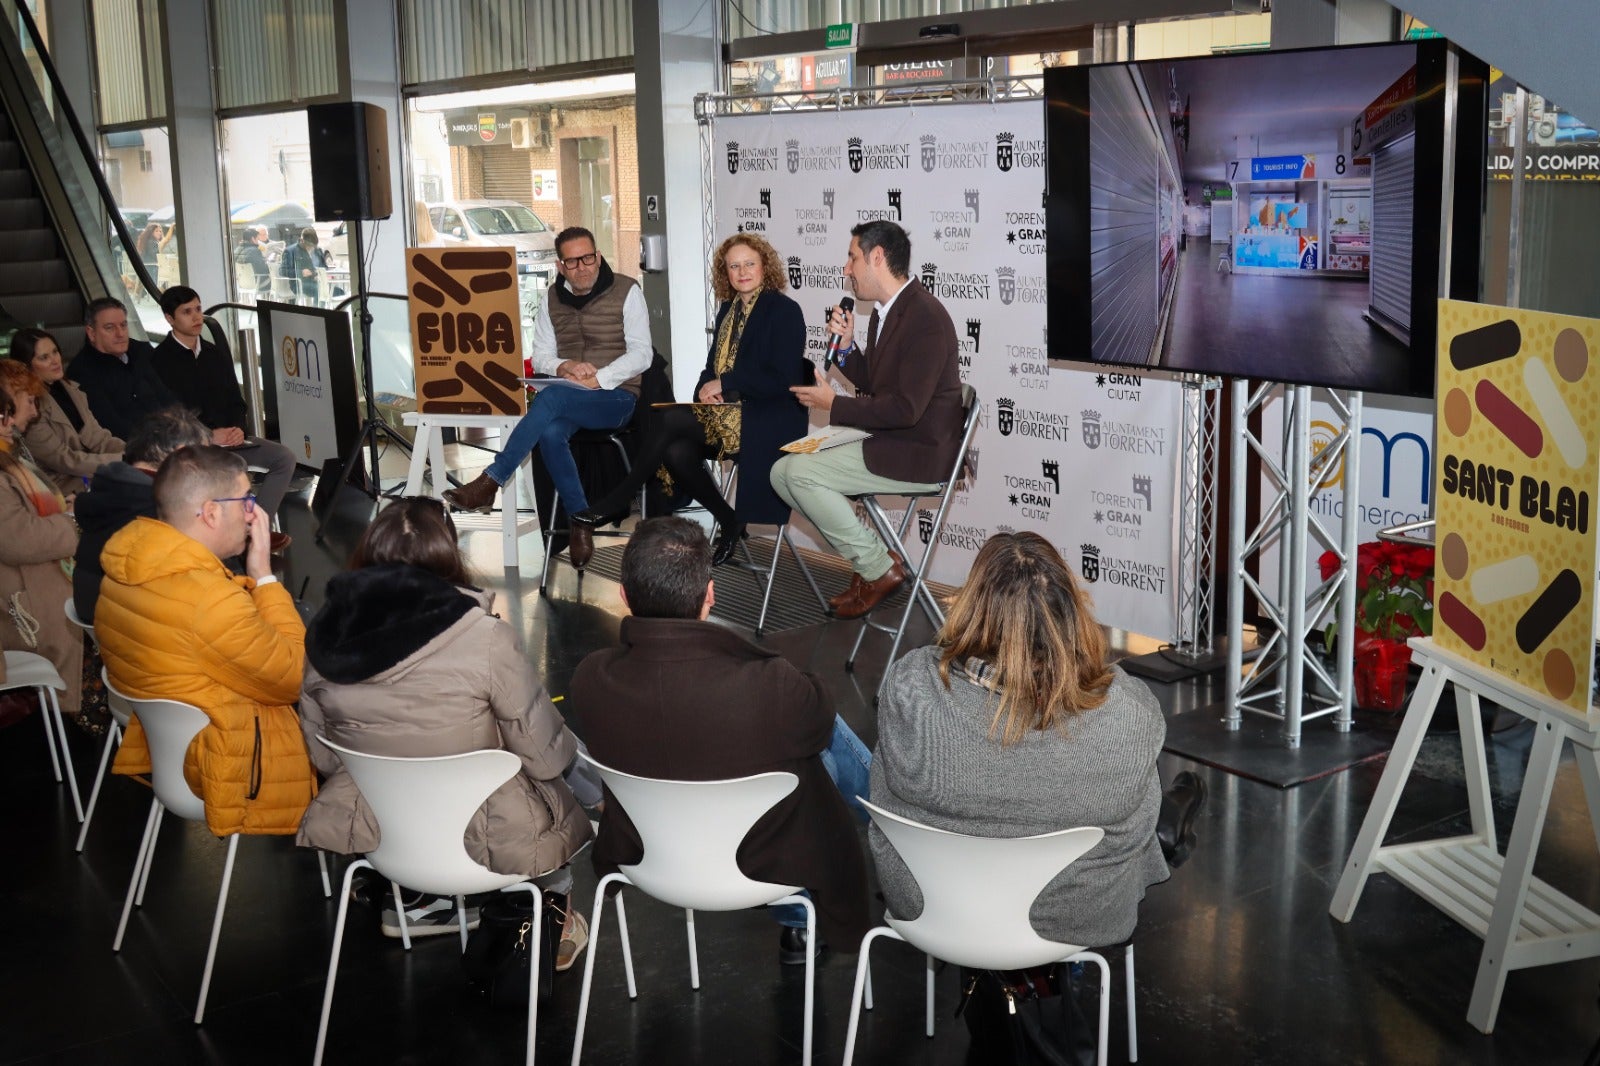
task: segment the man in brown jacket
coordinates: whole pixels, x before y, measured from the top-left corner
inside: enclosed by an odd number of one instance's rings
[[[807,887],[815,901],[822,938],[839,948],[853,952],[870,925],[864,855],[858,831],[841,791],[865,792],[866,782],[846,783],[864,770],[871,756],[835,714],[821,680],[724,627],[704,621],[714,603],[710,546],[698,526],[682,518],[666,517],[641,522],[629,540],[622,559],[622,592],[632,615],[622,622],[621,647],[593,652],[577,668],[570,689],[579,732],[598,761],[633,775],[680,780],[717,780],[782,770],[798,775],[798,787],[757,822],[738,849],[739,868],[752,879]],[[601,877],[643,857],[643,845],[626,812],[609,795],[592,857]],[[782,914],[781,962],[803,964],[808,949],[802,916]],[[835,759],[839,784],[830,779],[827,759]]]
[[[848,496],[865,493],[903,494],[930,490],[948,474],[960,444],[962,416],[957,337],[950,315],[920,281],[909,278],[910,242],[903,228],[883,219],[854,226],[845,272],[858,299],[875,301],[864,350],[857,352],[854,343],[854,312],[835,310],[828,329],[845,340],[838,366],[857,390],[855,395],[838,395],[819,372],[816,384],[790,389],[805,407],[830,412],[830,424],[871,431],[864,441],[810,454],[786,455],[773,466],[770,479],[778,495],[809,520],[852,565],[852,586],[830,602],[837,618],[857,618],[867,614],[905,581],[904,565],[858,517]]]
[[[501,487],[536,446],[568,516],[588,509],[587,499],[568,441],[578,429],[612,430],[626,424],[633,415],[643,372],[650,367],[653,355],[648,312],[641,289],[633,279],[615,273],[598,253],[591,231],[571,226],[555,238],[559,274],[535,318],[531,341],[533,368],[580,387],[551,386],[540,390],[494,460],[476,480],[442,495],[457,510],[489,510]],[[575,567],[585,567],[593,547],[589,527],[574,523],[569,555]]]

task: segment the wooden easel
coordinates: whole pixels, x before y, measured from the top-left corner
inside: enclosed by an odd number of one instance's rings
[[[1492,1032],[1507,974],[1511,970],[1600,956],[1600,916],[1531,874],[1562,750],[1568,741],[1573,744],[1592,821],[1600,843],[1600,712],[1580,713],[1436,646],[1431,638],[1413,638],[1409,643],[1423,672],[1374,797],[1333,898],[1329,913],[1341,922],[1350,921],[1369,876],[1386,872],[1485,941],[1467,1014],[1468,1022],[1484,1033]],[[1381,845],[1445,684],[1455,685],[1471,826],[1470,835],[1388,846]],[[1480,712],[1480,696],[1533,721],[1536,732],[1506,853],[1499,853],[1490,803],[1488,772]]]

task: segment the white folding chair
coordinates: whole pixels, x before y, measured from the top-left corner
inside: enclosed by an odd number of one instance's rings
[[[737,868],[736,849],[756,822],[797,787],[799,778],[788,772],[773,772],[737,779],[693,782],[642,778],[610,768],[588,757],[637,830],[644,845],[643,859],[601,879],[596,889],[572,1060],[573,1066],[580,1062],[607,887],[614,882],[634,886],[659,901],[685,909],[691,988],[700,988],[694,911],[729,911],[789,903],[802,904],[807,916],[808,946],[817,943],[815,907],[808,896],[798,894],[801,887],[753,881]],[[803,1063],[809,1066],[812,1057],[815,974],[815,957],[808,951],[805,967]],[[621,892],[616,893],[616,906],[629,997],[638,998]]]
[[[964,428],[954,462],[947,478],[930,491],[899,497],[906,500],[906,510],[896,528],[874,493],[859,494],[851,497],[862,504],[869,520],[891,551],[899,555],[912,577],[903,609],[896,624],[888,625],[875,621],[870,614],[865,616],[845,668],[851,672],[868,629],[892,634],[893,640],[885,665],[884,678],[896,659],[913,607],[920,599],[925,613],[936,630],[944,622],[944,611],[926,585],[933,557],[956,490],[959,486],[980,411],[979,399],[972,386],[961,386]],[[918,502],[939,499],[939,506],[928,533],[925,551],[919,563],[913,565],[903,539],[918,510]]]
[[[189,745],[209,721],[205,713],[192,705],[170,700],[140,699],[123,696],[142,726],[148,745],[152,765],[151,779],[154,795],[113,943],[113,952],[120,951],[131,909],[143,902],[163,814],[169,811],[186,820],[204,822],[205,810],[204,800],[191,789],[184,774],[184,762]],[[198,1026],[203,1020],[240,834],[230,834],[194,1020]],[[325,853],[318,852],[325,896],[331,895]]]
[[[1034,932],[1027,915],[1035,899],[1061,871],[1097,845],[1105,834],[1100,827],[1082,827],[1022,838],[974,837],[934,828],[888,812],[863,799],[874,821],[914,877],[923,896],[923,911],[910,922],[885,913],[886,924],[870,930],[861,944],[843,1063],[852,1064],[863,995],[866,1009],[872,1009],[869,965],[871,944],[880,936],[906,941],[926,954],[926,1035],[934,1036],[934,959],[975,969],[1012,971],[1057,962],[1090,961],[1100,968],[1102,989],[1098,1025],[1098,1063],[1105,1066],[1109,1031],[1110,971],[1104,956],[1078,946],[1045,940]],[[1124,949],[1130,1063],[1137,1061],[1132,944]]]
[[[39,698],[49,756],[56,783],[66,780],[77,820],[82,823],[85,816],[74,769],[66,730],[56,693],[65,690],[66,684],[49,660],[31,651],[4,651],[5,678],[0,684],[0,691],[34,688]]]
[[[102,667],[101,676],[108,693],[108,707],[113,720],[108,729],[99,764],[85,811],[83,822],[75,848],[80,854],[84,849],[86,838],[109,767],[112,755],[119,746],[132,714],[132,708],[126,696],[111,683],[107,669]],[[72,603],[69,599],[68,606],[70,611]]]
[[[346,869],[336,922],[313,1064],[322,1063],[354,872],[365,867],[414,890],[456,898],[464,951],[466,943],[465,895],[493,891],[526,891],[531,894],[534,915],[541,913],[542,895],[538,886],[519,875],[495,874],[467,854],[463,839],[468,821],[494,791],[522,771],[519,758],[507,750],[488,750],[430,758],[406,758],[364,755],[319,737],[319,741],[338,754],[379,823],[380,846]],[[534,1064],[542,922],[531,922],[531,960],[525,1062]]]
[[[777,526],[772,555],[766,565],[759,564],[752,558],[747,541],[740,543],[740,554],[744,557],[731,559],[727,565],[749,572],[763,582],[763,596],[761,609],[754,632],[758,638],[764,635],[766,619],[773,591],[778,564],[782,549],[786,546],[822,610],[826,612],[827,602],[809,567],[793,542],[789,532],[789,522]],[[712,470],[723,498],[732,502],[738,479],[737,456],[724,460],[724,468]]]

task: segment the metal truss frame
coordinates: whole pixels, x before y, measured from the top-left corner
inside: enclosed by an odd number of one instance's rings
[[[1350,730],[1356,588],[1355,574],[1362,393],[1322,390],[1345,427],[1328,445],[1314,452],[1310,436],[1311,387],[1235,380],[1231,392],[1232,425],[1240,440],[1231,457],[1230,558],[1228,610],[1229,653],[1226,680],[1226,729],[1239,730],[1246,710],[1282,721],[1286,746],[1299,747],[1304,722],[1332,714],[1335,731]],[[1342,464],[1345,507],[1336,533],[1309,509],[1311,492]],[[1310,628],[1332,606],[1336,612],[1338,648],[1334,675],[1317,654],[1306,655]],[[1285,405],[1281,440],[1270,446],[1251,430],[1248,419],[1260,411],[1281,386]],[[1256,597],[1263,617],[1260,653],[1246,666],[1241,637],[1245,594]],[[1246,532],[1245,504],[1253,456],[1271,493],[1264,492],[1257,525]],[[1312,586],[1307,578],[1309,551],[1317,547],[1335,552],[1340,564],[1330,577]],[[1278,552],[1278,586],[1270,592],[1250,570],[1269,550]]]

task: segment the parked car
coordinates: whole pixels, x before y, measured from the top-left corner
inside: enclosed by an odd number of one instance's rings
[[[428,203],[429,218],[436,233],[435,246],[469,245],[490,246],[510,246],[516,249],[519,273],[553,275],[555,263],[554,232],[528,206],[512,200],[460,200]]]

